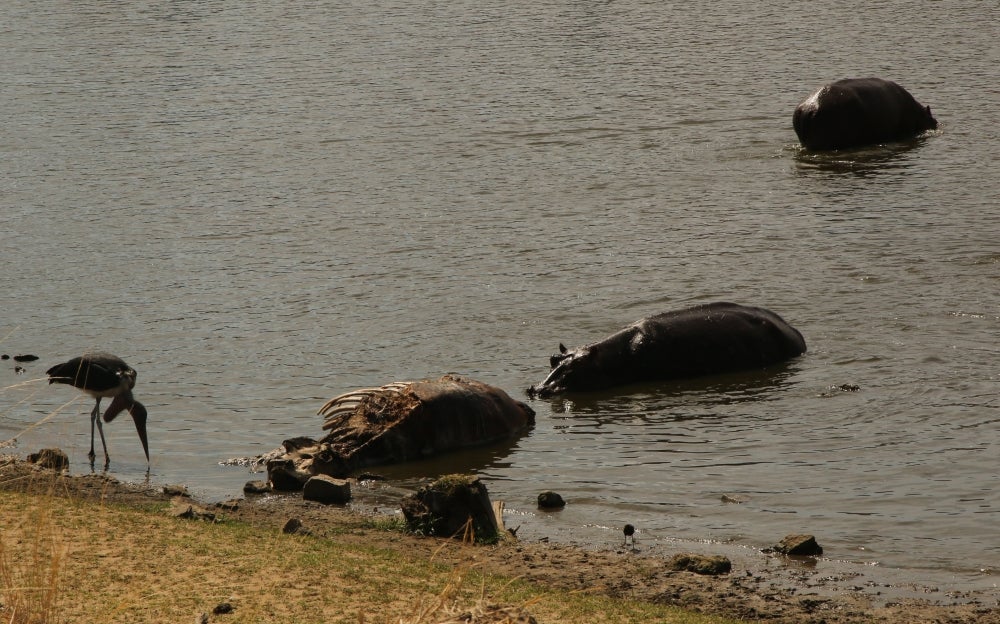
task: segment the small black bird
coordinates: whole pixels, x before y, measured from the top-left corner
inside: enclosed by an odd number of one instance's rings
[[[628,546],[630,539],[634,549],[635,543],[635,527],[631,524],[626,524],[623,529],[623,532],[625,537],[623,546]]]
[[[133,419],[148,462],[149,458],[147,432],[146,428],[147,414],[146,408],[133,397],[132,393],[137,377],[137,372],[116,355],[100,352],[92,352],[52,367],[47,372],[50,378],[49,383],[59,383],[71,385],[96,398],[96,404],[91,413],[91,447],[88,456],[93,467],[96,456],[94,450],[94,429],[95,425],[100,435],[105,455],[105,469],[110,463],[100,415],[100,404],[103,397],[111,397],[112,401],[103,417],[104,422],[110,422],[124,410],[128,411]]]

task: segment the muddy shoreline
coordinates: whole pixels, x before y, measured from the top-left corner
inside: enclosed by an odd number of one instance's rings
[[[235,492],[232,501],[207,505],[185,496],[182,500],[221,518],[279,529],[294,517],[315,536],[339,540],[374,539],[388,546],[437,557],[454,557],[457,565],[473,557],[482,569],[563,589],[592,591],[642,601],[671,604],[697,611],[753,620],[784,623],[955,622],[1000,623],[1000,592],[987,590],[954,592],[944,587],[927,587],[908,582],[902,573],[894,583],[892,570],[872,569],[828,559],[797,559],[729,545],[661,540],[651,545],[640,539],[638,548],[550,542],[522,526],[517,539],[471,549],[441,549],[441,540],[379,531],[374,535],[343,530],[369,522],[372,515],[389,513],[389,502],[401,492],[381,482],[354,483],[355,499],[350,507],[326,506],[305,501],[293,494],[246,496]],[[52,494],[91,501],[140,506],[177,499],[161,485],[124,483],[104,474],[73,476],[45,470],[11,457],[0,460],[0,489]],[[729,575],[710,577],[667,570],[665,560],[680,552],[723,554],[732,560],[733,570]]]

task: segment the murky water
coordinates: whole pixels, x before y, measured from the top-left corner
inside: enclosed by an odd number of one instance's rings
[[[0,246],[3,256],[0,352],[41,355],[18,376],[9,360],[0,365],[0,439],[17,437],[17,453],[59,445],[84,472],[90,402],[67,388],[35,382],[51,364],[96,347],[119,354],[140,371],[136,394],[149,408],[153,482],[182,482],[210,500],[236,496],[249,475],[218,461],[269,450],[289,436],[322,434],[316,410],[327,398],[352,388],[456,372],[501,386],[517,397],[545,375],[556,345],[590,343],[641,317],[699,302],[729,300],[772,308],[805,334],[809,353],[777,371],[534,403],[537,427],[509,445],[385,472],[400,480],[471,468],[523,519],[525,535],[612,542],[625,522],[637,524],[644,539],[707,539],[759,548],[791,532],[814,532],[830,557],[921,571],[945,584],[992,585],[1000,559],[997,430],[1000,423],[1000,217],[997,8],[973,2],[904,3],[780,3],[738,8],[712,3],[483,3],[13,2],[0,9],[2,136],[0,140]],[[800,152],[790,122],[795,103],[825,81],[864,74],[895,78],[935,111],[941,131],[910,144],[817,158]],[[142,450],[127,420],[108,427],[113,474],[126,480],[144,477]],[[571,504],[558,514],[536,514],[534,498],[541,489],[557,489]]]

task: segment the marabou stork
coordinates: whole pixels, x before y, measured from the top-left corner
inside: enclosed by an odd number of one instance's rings
[[[120,358],[112,354],[101,352],[91,352],[50,368],[47,372],[50,378],[49,383],[59,383],[71,385],[96,398],[96,404],[91,413],[91,447],[88,455],[92,467],[95,461],[94,440],[94,431],[95,425],[100,435],[105,455],[105,470],[110,463],[100,415],[101,398],[112,397],[112,402],[103,415],[103,422],[110,422],[126,409],[133,419],[148,462],[149,458],[146,424],[147,418],[147,410],[143,405],[134,399],[132,393],[137,377],[136,371]]]

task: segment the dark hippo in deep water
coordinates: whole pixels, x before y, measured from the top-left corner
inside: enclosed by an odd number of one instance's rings
[[[806,344],[801,334],[776,314],[766,309],[719,302],[659,314],[639,321],[599,342],[570,350],[560,343],[560,353],[551,357],[552,370],[542,382],[528,389],[529,396],[546,397],[565,392],[576,392],[601,389],[638,382],[686,378],[743,370],[758,369],[792,358],[806,351]]]
[[[930,107],[919,104],[909,92],[895,82],[877,78],[841,79],[822,87],[799,104],[793,115],[793,126],[802,145],[811,150],[833,150],[908,139],[939,126],[931,114]]]

